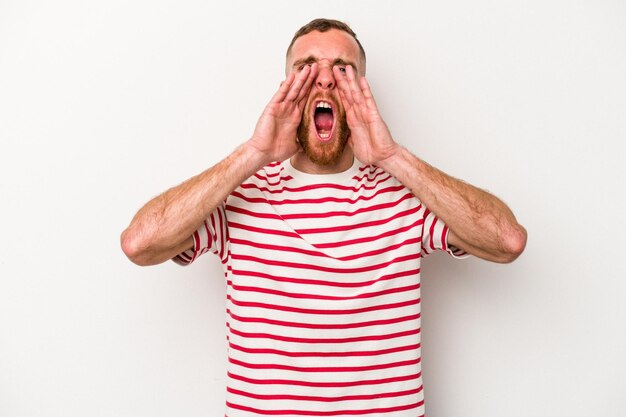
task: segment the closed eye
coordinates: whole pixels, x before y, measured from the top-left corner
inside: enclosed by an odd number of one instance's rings
[[[299,71],[303,70],[306,66],[310,67],[313,63],[317,62],[316,58],[312,56],[308,56],[308,57],[301,59],[298,60],[293,63],[293,68],[294,68]]]

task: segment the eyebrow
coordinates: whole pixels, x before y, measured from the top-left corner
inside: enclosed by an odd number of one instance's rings
[[[293,64],[293,67],[299,67],[300,65],[313,63],[318,62],[318,58],[310,54],[308,57],[296,60]],[[350,65],[355,69],[358,67],[352,62],[341,58],[337,58],[332,61],[333,68],[335,65],[344,66]]]

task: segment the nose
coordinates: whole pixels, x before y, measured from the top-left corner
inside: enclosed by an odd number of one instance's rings
[[[329,90],[335,88],[335,81],[331,65],[320,65],[318,74],[315,81],[315,85],[320,89],[325,90]]]

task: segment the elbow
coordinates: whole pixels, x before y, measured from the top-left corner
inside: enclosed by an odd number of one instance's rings
[[[154,264],[149,259],[147,255],[146,245],[142,243],[140,238],[129,227],[121,233],[120,242],[122,250],[129,260],[139,266],[148,266]]]
[[[502,246],[503,248],[503,257],[502,259],[503,263],[510,263],[514,261],[522,254],[525,249],[527,241],[527,231],[523,226],[516,224],[503,238]]]

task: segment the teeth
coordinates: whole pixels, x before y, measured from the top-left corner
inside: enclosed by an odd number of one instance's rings
[[[323,101],[321,101],[317,103],[316,108],[331,108],[331,107],[330,103]]]
[[[320,133],[319,136],[324,139],[329,137],[330,135],[330,133]]]

